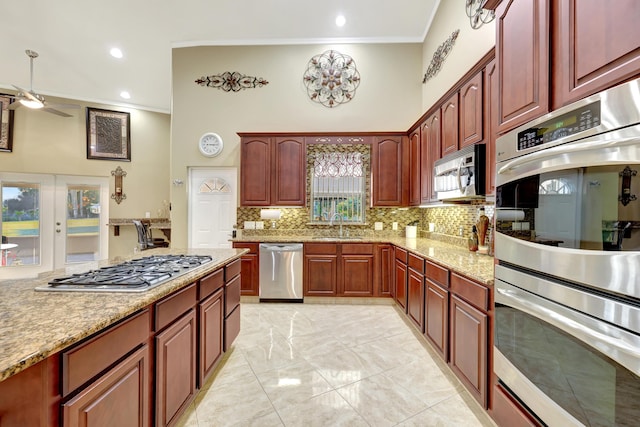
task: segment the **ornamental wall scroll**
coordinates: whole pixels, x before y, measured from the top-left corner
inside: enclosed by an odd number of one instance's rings
[[[449,53],[452,49],[456,39],[459,33],[459,29],[453,32],[446,41],[439,46],[434,53],[430,64],[424,76],[422,83],[424,84],[428,80],[433,77],[439,72],[442,65],[445,59]]]
[[[245,89],[260,87],[268,84],[269,82],[260,77],[247,76],[235,71],[231,72],[228,71],[221,74],[206,76],[201,77],[195,81],[198,85],[215,88],[228,92],[232,91],[235,92]]]
[[[312,57],[307,65],[307,69],[304,74],[303,81],[306,87],[310,99],[321,104],[326,107],[331,108],[350,101],[355,95],[356,90],[360,83],[360,75],[356,67],[354,60],[349,56],[334,50],[330,50]]]

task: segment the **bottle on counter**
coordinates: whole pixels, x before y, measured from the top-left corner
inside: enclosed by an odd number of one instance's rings
[[[478,245],[479,241],[476,225],[472,226],[472,231],[470,236],[468,240],[468,244],[469,250],[474,252],[478,250]]]

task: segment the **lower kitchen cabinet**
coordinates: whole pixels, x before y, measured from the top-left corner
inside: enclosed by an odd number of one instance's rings
[[[333,297],[337,295],[338,267],[338,249],[336,244],[332,243],[306,243],[304,246],[304,296],[324,296]]]
[[[199,326],[199,366],[198,385],[201,387],[210,374],[223,353],[224,295],[224,289],[219,289],[213,294],[198,304]]]
[[[448,360],[449,314],[449,270],[426,260],[425,274],[425,328],[424,333],[435,349],[446,362]]]
[[[407,298],[407,314],[412,321],[421,333],[424,331],[425,299],[424,280],[424,259],[414,254],[410,253],[408,257]]]
[[[95,427],[99,426],[108,427],[114,426],[135,427],[149,426],[149,407],[150,401],[149,368],[150,364],[149,347],[145,345],[104,374],[81,392],[63,405],[62,411],[63,425],[69,427]]]
[[[224,271],[225,278],[224,297],[224,351],[228,350],[237,337],[240,331],[240,310],[241,288],[241,265],[239,259],[225,266]]]
[[[393,246],[390,244],[378,244],[376,248],[376,266],[374,272],[376,286],[374,292],[374,296],[380,296],[393,297],[394,293],[393,285],[394,265],[394,257]]]
[[[340,279],[338,285],[338,296],[350,297],[357,296],[373,296],[374,258],[374,245],[365,243],[359,244],[342,244],[340,250],[341,254],[340,259]]]
[[[233,248],[244,248],[249,249],[249,252],[241,256],[241,294],[247,296],[259,296],[259,243],[251,242],[233,242]]]
[[[196,391],[196,310],[192,308],[183,316],[168,327],[162,332],[156,335],[155,343],[156,347],[156,425],[161,426],[173,425],[194,396]]]
[[[395,289],[394,296],[396,302],[406,313],[407,307],[407,279],[408,271],[407,262],[408,252],[405,250],[398,247],[395,248],[394,289]]]
[[[498,426],[517,427],[542,427],[541,421],[540,423],[506,390],[500,385],[495,385],[493,389],[493,400],[490,412],[491,416]]]

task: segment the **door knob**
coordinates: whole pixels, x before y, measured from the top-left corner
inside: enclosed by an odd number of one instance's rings
[[[61,231],[61,229],[57,228],[56,231],[58,233],[62,232]]]

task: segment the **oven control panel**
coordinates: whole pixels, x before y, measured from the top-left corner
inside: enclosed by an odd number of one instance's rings
[[[532,127],[518,133],[517,137],[518,151],[533,148],[586,130],[600,125],[601,121],[601,117],[600,100],[592,103]]]

